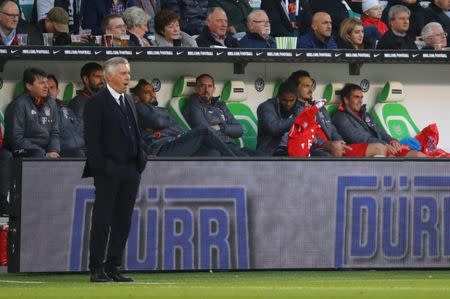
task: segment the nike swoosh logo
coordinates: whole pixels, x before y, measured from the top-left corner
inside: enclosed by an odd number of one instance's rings
[[[295,56],[298,57],[304,54],[302,53],[296,53]]]
[[[420,54],[413,54],[413,58],[418,56]]]
[[[382,54],[374,54],[374,57],[377,57]]]
[[[54,49],[53,54],[58,54],[61,50],[55,50]]]
[[[96,55],[102,52],[103,51],[95,51],[95,55]]]
[[[218,52],[217,54],[218,56],[223,54],[225,52]]]
[[[140,55],[143,51],[136,51],[136,55]]]
[[[181,52],[177,51],[176,54],[179,55],[184,53],[184,51],[179,51]]]
[[[337,53],[336,52],[335,57],[338,57],[342,55],[342,53]]]
[[[259,56],[263,54],[263,52],[258,52],[257,51],[256,56]]]
[[[13,54],[19,51],[20,50],[11,50],[12,55]]]

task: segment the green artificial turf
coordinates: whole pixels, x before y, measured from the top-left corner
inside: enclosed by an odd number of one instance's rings
[[[135,283],[108,283],[98,284],[90,283],[88,274],[0,274],[0,298],[124,298],[240,298],[344,298],[348,299],[355,298],[361,299],[372,298],[406,298],[410,299],[419,298],[429,299],[450,298],[450,271],[422,271],[285,271],[263,272],[173,273],[135,273],[127,274],[135,279]]]

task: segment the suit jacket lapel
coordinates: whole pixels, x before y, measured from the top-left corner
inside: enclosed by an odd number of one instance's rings
[[[112,95],[106,87],[105,89],[105,93],[107,96],[107,101],[109,101],[108,105],[115,107],[113,108],[116,115],[117,113],[117,119],[120,123],[120,126],[122,130],[125,135],[127,134],[127,128],[126,128],[124,123],[122,120],[122,116],[120,116],[124,113],[121,110],[121,109],[116,101]]]

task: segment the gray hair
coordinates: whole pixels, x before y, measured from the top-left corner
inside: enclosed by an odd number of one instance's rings
[[[254,10],[248,14],[247,19],[247,23],[250,23],[253,19],[254,21],[254,16],[258,14],[263,14],[267,16],[267,15],[266,11],[265,11],[261,9],[258,9]]]
[[[388,16],[388,20],[390,21],[394,19],[397,15],[398,14],[402,12],[407,12],[410,16],[411,14],[411,12],[406,6],[402,5],[394,5],[389,9]]]
[[[426,38],[434,34],[433,29],[435,28],[439,28],[443,30],[443,28],[441,24],[436,22],[431,22],[427,24],[422,28],[421,34],[422,38]]]
[[[122,57],[115,57],[108,59],[104,64],[104,68],[105,78],[107,78],[107,75],[115,72],[118,65],[129,65],[129,63],[127,59]]]
[[[226,14],[225,10],[220,7],[211,7],[209,8],[208,8],[207,12],[207,16],[206,20],[209,21],[212,14],[213,14],[217,11],[221,11]]]
[[[125,10],[125,11],[122,16],[123,19],[128,28],[136,27],[137,26],[141,24],[147,24],[150,18],[148,14],[142,9],[138,7],[130,7]]]

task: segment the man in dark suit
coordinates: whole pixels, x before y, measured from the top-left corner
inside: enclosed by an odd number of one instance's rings
[[[95,200],[92,215],[92,222],[90,238],[90,258],[89,265],[92,282],[105,282],[110,281],[129,282],[133,279],[122,276],[119,271],[125,246],[129,233],[132,213],[140,180],[140,174],[145,167],[146,163],[137,122],[135,106],[130,96],[125,95],[130,79],[130,67],[127,59],[117,57],[106,60],[104,69],[107,86],[92,97],[86,106],[84,115],[85,133],[85,138],[87,149],[87,160],[84,171],[83,177],[94,176]],[[104,261],[106,250],[106,261]]]

